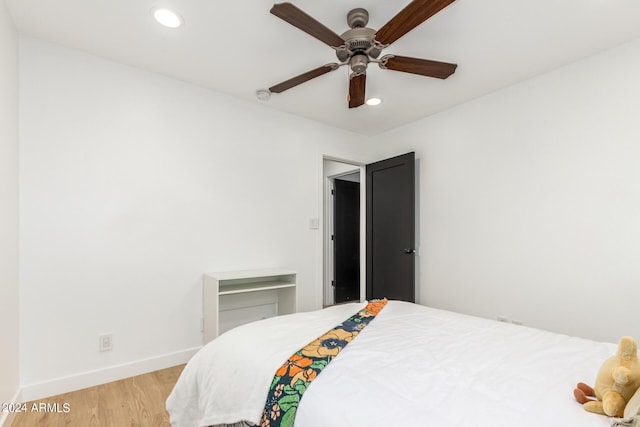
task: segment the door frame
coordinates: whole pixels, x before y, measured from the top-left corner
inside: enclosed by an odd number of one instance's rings
[[[329,256],[333,254],[329,251],[330,243],[330,229],[327,225],[328,214],[326,211],[328,208],[326,201],[328,197],[326,189],[326,179],[324,173],[324,162],[325,160],[338,162],[354,166],[351,173],[359,168],[360,178],[360,292],[360,300],[363,301],[366,295],[366,190],[366,161],[362,160],[355,160],[349,156],[338,156],[323,154],[320,159],[319,176],[320,187],[319,196],[320,215],[319,222],[320,233],[318,255],[319,275],[317,283],[323,284],[319,288],[316,294],[317,307],[323,308],[326,285],[330,286],[330,282],[329,278],[332,273],[327,269],[332,266]],[[332,176],[333,179],[340,174]]]

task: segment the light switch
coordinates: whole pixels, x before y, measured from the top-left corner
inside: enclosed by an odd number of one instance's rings
[[[309,229],[319,229],[319,218],[310,218],[309,223]]]

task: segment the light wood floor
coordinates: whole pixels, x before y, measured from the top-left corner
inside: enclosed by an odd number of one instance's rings
[[[11,427],[142,427],[170,427],[168,414],[165,409],[165,402],[184,367],[178,366],[106,384],[35,401],[36,404],[49,403],[49,410],[59,408],[59,412],[29,412],[17,414]],[[68,413],[64,413],[64,403],[68,404]],[[27,408],[31,409],[34,402],[28,402]]]

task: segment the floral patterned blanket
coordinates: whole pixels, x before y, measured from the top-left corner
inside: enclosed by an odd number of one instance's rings
[[[372,301],[364,308],[334,328],[328,331],[293,354],[276,372],[271,384],[260,423],[260,427],[290,427],[294,425],[295,415],[302,396],[311,383],[317,376],[340,352],[351,341],[369,324],[386,304],[387,299]]]

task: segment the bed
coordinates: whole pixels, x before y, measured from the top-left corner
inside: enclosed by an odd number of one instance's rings
[[[616,351],[616,344],[598,342],[501,322],[464,315],[400,301],[389,301],[376,317],[327,365],[306,390],[297,410],[295,427],[389,426],[490,427],[508,426],[529,427],[610,427],[612,419],[587,412],[574,400],[572,392],[577,382],[592,382],[601,363]],[[188,363],[167,401],[172,427],[198,427],[238,423],[259,424],[269,389],[276,371],[292,354],[364,307],[367,303],[351,303],[316,311],[276,317],[240,326],[223,334],[202,348]]]

